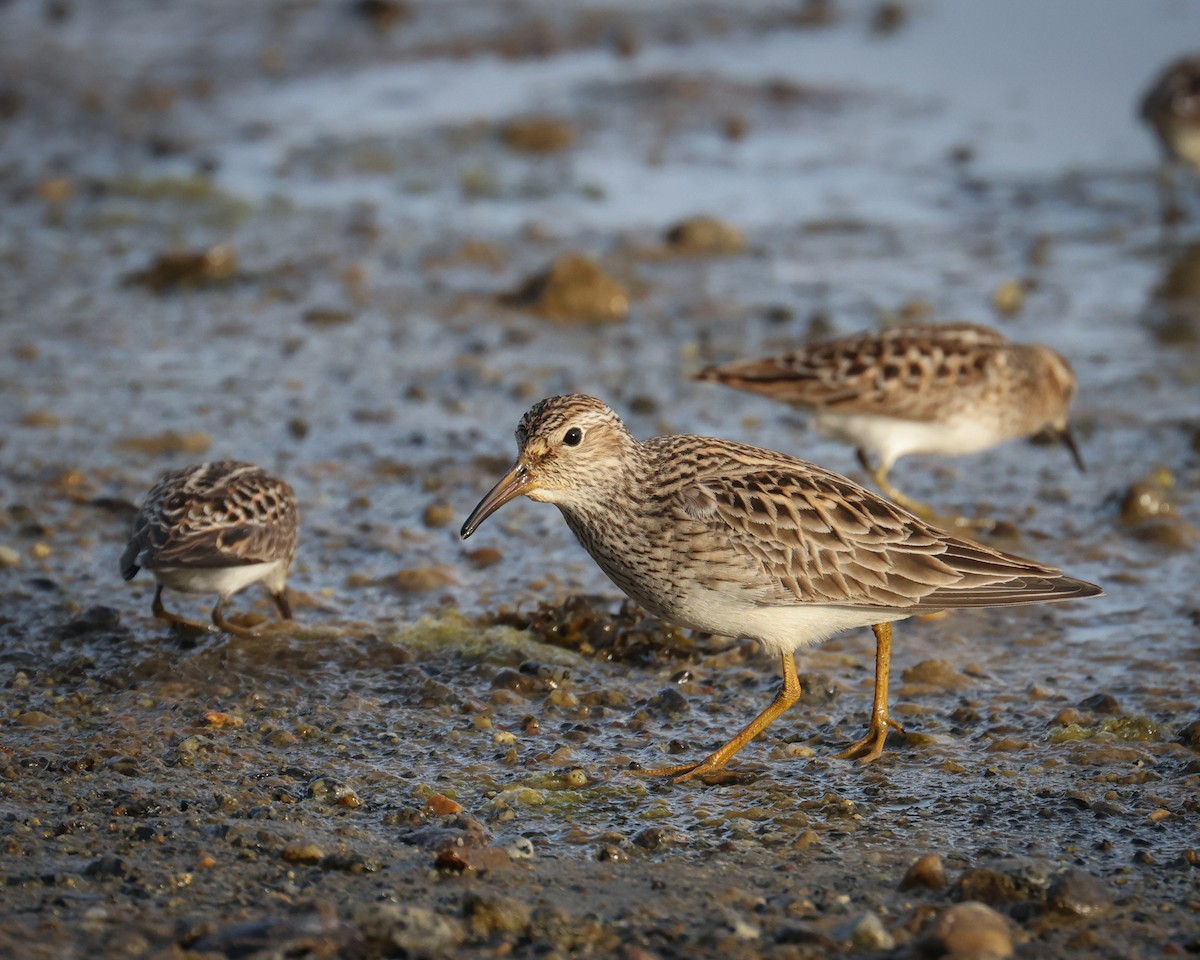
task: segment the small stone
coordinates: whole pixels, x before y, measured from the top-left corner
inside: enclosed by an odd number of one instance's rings
[[[1098,916],[1108,911],[1113,906],[1113,897],[1106,885],[1090,874],[1082,870],[1070,869],[1056,879],[1049,888],[1047,899],[1047,908],[1057,913],[1082,918]]]
[[[874,912],[868,911],[859,917],[842,926],[837,933],[838,939],[852,950],[859,951],[887,951],[893,949],[896,944],[895,938],[887,931],[879,917]]]
[[[399,571],[390,577],[383,578],[382,585],[389,586],[405,594],[428,592],[457,584],[457,578],[452,568],[445,565],[436,565],[430,567],[406,569]]]
[[[455,918],[443,916],[425,908],[405,903],[377,902],[358,906],[353,912],[353,918],[367,940],[373,943],[386,945],[392,948],[384,953],[417,958],[441,956],[462,943],[466,936],[462,923]]]
[[[608,274],[592,259],[578,254],[567,254],[554,261],[546,271],[528,278],[519,289],[500,298],[507,305],[527,308],[555,323],[585,325],[603,325],[623,322],[629,313],[629,297],[623,286]]]
[[[21,562],[21,556],[16,550],[6,545],[0,544],[0,567],[13,567],[18,566]]]
[[[504,555],[499,549],[493,547],[485,547],[468,551],[466,555],[467,561],[474,570],[483,570],[501,563]]]
[[[456,516],[456,510],[451,504],[444,502],[429,504],[425,509],[423,515],[423,523],[430,528],[436,528],[443,527],[453,522]]]
[[[118,856],[109,854],[100,857],[90,862],[83,870],[84,876],[101,879],[113,877],[124,877],[129,873],[124,861]]]
[[[903,671],[902,680],[913,687],[937,690],[953,690],[962,689],[972,684],[971,678],[954,669],[950,662],[944,659],[933,658],[922,661]]]
[[[426,799],[426,806],[436,815],[440,816],[457,814],[464,811],[464,807],[455,801],[440,794],[434,794]]]
[[[712,217],[700,216],[682,222],[670,228],[666,235],[666,241],[676,251],[688,254],[706,255],[735,254],[741,252],[746,244],[743,233],[734,226]]]
[[[675,717],[686,713],[690,710],[690,706],[686,698],[675,687],[665,687],[649,700],[646,705],[646,710],[650,713],[665,717]]]
[[[946,883],[946,878],[944,866],[942,859],[938,854],[927,854],[918,858],[910,866],[899,886],[900,891],[916,888],[925,888],[933,890],[941,889]]]
[[[320,777],[310,783],[308,789],[308,796],[319,803],[354,808],[359,806],[363,803],[352,787],[335,779],[327,777]]]
[[[526,837],[519,837],[504,848],[512,860],[532,860],[535,856],[535,848],[532,840]]]
[[[58,722],[53,716],[41,711],[30,711],[19,715],[13,721],[14,725],[26,727],[38,727],[52,725]]]
[[[1122,713],[1121,703],[1111,694],[1101,692],[1085,698],[1078,706],[1095,714],[1118,715]]]
[[[1014,316],[1023,309],[1026,291],[1024,282],[1014,279],[1001,284],[993,293],[992,302],[996,311],[1003,316]]]
[[[501,128],[501,139],[509,148],[521,152],[536,154],[546,154],[564,151],[572,147],[576,139],[576,131],[569,121],[552,117],[536,116],[511,120]]]
[[[954,960],[1000,960],[1013,956],[1014,948],[1009,923],[1003,916],[982,903],[967,901],[948,908],[935,922],[928,938],[928,946],[935,955],[943,955]]]
[[[350,323],[354,320],[354,315],[348,311],[336,308],[324,307],[315,307],[306,311],[303,316],[303,322],[307,325],[318,328],[326,328],[340,326]]]
[[[1194,750],[1200,750],[1200,720],[1195,720],[1182,728],[1176,738],[1178,742]]]
[[[471,891],[463,897],[463,915],[468,928],[473,936],[487,939],[499,934],[522,934],[529,928],[533,913],[529,906],[515,899],[494,893]]]
[[[325,857],[324,851],[314,843],[297,843],[287,845],[281,850],[280,855],[283,859],[289,862],[306,863],[316,863]]]

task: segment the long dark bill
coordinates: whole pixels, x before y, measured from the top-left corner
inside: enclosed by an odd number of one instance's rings
[[[471,536],[486,518],[512,499],[524,494],[534,487],[525,467],[519,460],[483,498],[474,509],[461,528],[460,537],[464,540]]]
[[[1067,427],[1058,432],[1059,438],[1062,443],[1070,452],[1077,467],[1081,473],[1086,471],[1086,467],[1069,427]]]

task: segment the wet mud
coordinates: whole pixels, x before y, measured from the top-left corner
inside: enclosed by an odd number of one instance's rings
[[[1129,106],[1197,22],[1192,12],[1062,4],[1027,45],[1022,84],[997,79],[1009,37],[984,8],[833,3],[626,7],[385,3],[91,5],[11,2],[0,7],[0,839],[0,954],[18,957],[577,956],[1151,957],[1200,951],[1200,342],[1195,291],[1200,192],[1173,236],[1160,229],[1152,143]],[[715,782],[669,785],[630,771],[704,757],[772,699],[777,666],[752,643],[694,635],[655,622],[617,596],[548,505],[511,503],[464,545],[457,527],[515,454],[511,430],[534,399],[572,389],[612,402],[636,433],[705,432],[760,443],[857,476],[853,452],[817,435],[801,414],[690,379],[706,364],[885,323],[967,319],[1063,351],[1081,379],[1075,417],[1087,473],[1059,447],[1018,442],[962,461],[904,460],[892,480],[954,518],[975,518],[988,541],[1105,585],[1105,598],[1063,606],[962,612],[897,624],[891,702],[905,729],[869,767],[831,759],[867,727],[873,666],[870,634],[841,636],[797,657],[805,695]],[[294,485],[303,517],[289,624],[254,587],[230,604],[262,636],[177,635],[150,617],[151,580],[122,583],[116,566],[137,502],[160,473],[206,457],[254,460]],[[1073,79],[1060,76],[1075,27],[1092,39]],[[199,620],[207,601],[174,598]]]

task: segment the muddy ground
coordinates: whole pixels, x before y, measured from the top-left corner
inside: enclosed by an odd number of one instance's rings
[[[1159,229],[1154,147],[1132,117],[1137,92],[1200,26],[1192,8],[1169,4],[990,5],[449,3],[7,2],[0,13],[0,954],[17,957],[764,956],[1158,957],[1200,953],[1200,371],[1200,196],[1173,235]],[[513,503],[463,545],[457,527],[512,456],[514,424],[533,399],[570,389],[603,395],[639,434],[705,431],[785,450],[857,476],[852,451],[814,435],[801,415],[689,380],[704,363],[906,319],[985,321],[1064,351],[1081,378],[1075,420],[1089,471],[1077,474],[1063,449],[1019,442],[963,461],[906,460],[892,478],[946,513],[988,520],[983,537],[1106,586],[1101,599],[1055,607],[965,612],[897,625],[892,708],[907,729],[871,767],[830,759],[866,727],[871,685],[871,636],[844,636],[802,655],[803,701],[741,755],[724,783],[674,786],[631,776],[627,769],[704,756],[772,698],[776,666],[751,644],[669,630],[622,603],[548,506]],[[150,617],[151,581],[120,582],[116,564],[135,505],[159,473],[208,456],[253,459],[294,483],[304,519],[292,586],[296,623],[275,626],[271,604],[252,589],[233,603],[261,638],[174,635]],[[172,599],[202,619],[204,599]]]

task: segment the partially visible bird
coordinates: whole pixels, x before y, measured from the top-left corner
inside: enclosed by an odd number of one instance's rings
[[[929,519],[931,508],[906,496],[889,482],[889,473],[896,460],[910,454],[962,455],[978,452],[1007,441],[1048,431],[1068,447],[1080,471],[1085,467],[1069,429],[1068,412],[1076,390],[1076,378],[1065,358],[1044,345],[1011,343],[993,329],[972,323],[919,325],[864,333],[814,344],[782,355],[706,367],[696,378],[752,392],[811,411],[819,431],[854,444],[860,461],[888,497]]]
[[[1164,221],[1171,224],[1183,218],[1183,211],[1178,201],[1173,168],[1181,165],[1190,168],[1195,175],[1200,175],[1200,55],[1193,54],[1179,59],[1168,65],[1147,91],[1140,104],[1140,118],[1152,128],[1159,143],[1163,158],[1160,179]]]
[[[744,746],[801,697],[793,653],[847,629],[871,625],[877,639],[874,703],[868,733],[838,756],[870,762],[880,756],[889,728],[901,729],[889,716],[887,695],[893,621],[944,609],[1037,603],[1097,596],[1101,588],[1062,574],[1059,570],[950,535],[846,478],[799,459],[731,441],[678,434],[638,442],[608,405],[586,395],[567,395],[541,401],[526,413],[516,431],[519,454],[512,468],[475,507],[460,531],[465,540],[491,514],[518,495],[556,504],[581,545],[620,589],[654,615],[684,627],[718,635],[754,638],[781,657],[784,684],[773,703],[726,744],[698,763],[642,771],[684,780],[718,771]]]
[[[234,461],[205,462],[165,474],[149,492],[135,518],[131,537],[119,560],[123,578],[130,581],[143,566],[153,573],[157,582],[152,609],[156,618],[202,630],[206,628],[166,610],[161,600],[164,588],[195,594],[218,594],[211,618],[217,628],[240,635],[254,635],[252,631],[226,621],[223,606],[232,595],[261,580],[283,619],[292,619],[285,582],[297,548],[298,514],[292,487],[252,464]]]

